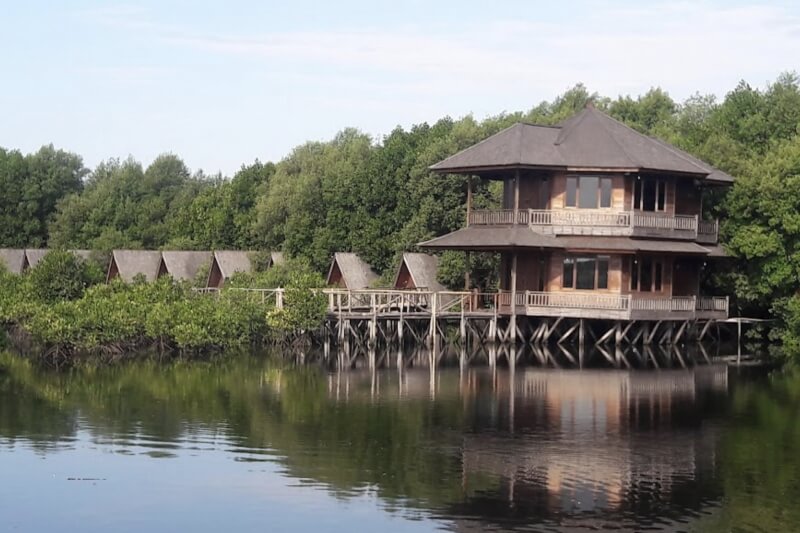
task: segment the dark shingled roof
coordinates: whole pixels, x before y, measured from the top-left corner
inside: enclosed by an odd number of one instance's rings
[[[686,174],[720,183],[731,183],[733,178],[690,155],[662,141],[642,134],[592,107],[588,107],[557,126],[546,126],[518,123],[432,166],[431,170],[447,173],[463,173],[506,168],[523,168],[540,167],[572,169],[586,168],[631,171],[660,171]]]
[[[421,248],[447,250],[463,250],[544,249],[615,251],[622,253],[646,252],[651,253],[671,253],[708,255],[710,250],[692,242],[684,241],[652,240],[626,237],[586,236],[553,236],[537,234],[526,226],[483,227],[477,226],[464,228],[443,236],[419,244]]]

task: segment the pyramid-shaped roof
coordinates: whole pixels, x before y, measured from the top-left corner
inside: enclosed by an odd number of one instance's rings
[[[585,109],[556,126],[546,126],[518,123],[432,166],[431,170],[447,173],[477,172],[507,168],[524,168],[547,167],[551,168],[616,170],[629,172],[644,171],[657,171],[686,174],[716,182],[731,183],[733,178],[683,151],[660,140],[640,133],[588,105]]]

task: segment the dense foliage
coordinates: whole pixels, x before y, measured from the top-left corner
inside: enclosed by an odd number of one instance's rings
[[[176,283],[168,276],[151,283],[139,281],[129,284],[116,280],[109,284],[98,283],[104,278],[97,276],[97,266],[91,261],[85,261],[68,252],[55,251],[48,254],[38,265],[23,276],[15,276],[0,270],[0,323],[32,340],[44,355],[60,356],[82,353],[120,354],[136,348],[154,347],[162,352],[168,349],[206,353],[210,350],[246,346],[271,340],[282,340],[319,329],[326,310],[326,300],[308,291],[308,286],[320,286],[320,276],[301,264],[294,263],[286,285],[285,308],[280,311],[275,309],[276,299],[264,300],[260,293],[234,289],[215,294],[196,293],[188,283]]]
[[[638,97],[623,96],[613,99],[592,93],[579,84],[550,102],[541,103],[526,112],[506,113],[479,121],[470,116],[456,120],[449,118],[405,129],[399,127],[379,140],[353,129],[344,130],[329,142],[311,142],[298,147],[279,163],[244,166],[231,180],[191,173],[176,155],[159,156],[147,169],[133,159],[106,161],[87,176],[79,157],[47,147],[30,156],[0,150],[0,181],[5,185],[0,212],[0,247],[44,245],[107,250],[114,247],[243,248],[283,250],[287,255],[304,259],[318,272],[323,272],[333,251],[356,251],[381,273],[393,272],[400,252],[414,249],[418,242],[459,228],[464,222],[465,178],[434,175],[428,166],[520,120],[552,125],[576,112],[592,99],[597,107],[638,130],[669,141],[735,176],[738,181],[727,196],[722,189],[705,200],[706,209],[723,220],[723,242],[740,261],[715,280],[718,292],[734,294],[737,313],[764,317],[777,316],[790,326],[781,330],[786,340],[800,339],[797,293],[800,288],[799,210],[800,206],[800,83],[796,74],[786,72],[762,90],[741,82],[721,100],[699,94],[679,103],[657,87]],[[443,259],[442,280],[453,287],[463,283],[466,262],[461,254],[450,253]],[[471,264],[473,284],[492,286],[495,257],[476,256]],[[478,207],[499,202],[499,186],[485,183],[476,185],[475,202]]]

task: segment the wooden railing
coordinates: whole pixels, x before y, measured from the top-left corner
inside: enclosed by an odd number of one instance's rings
[[[530,210],[530,226],[574,226],[627,228],[631,226],[632,212],[584,209],[564,209],[560,210]]]
[[[727,314],[729,310],[729,297],[697,297],[696,311],[700,311],[723,312]]]
[[[669,215],[660,213],[640,212],[635,212],[633,224],[634,228],[653,229],[658,230],[688,232],[693,233],[696,237],[698,229],[698,217],[695,215]]]
[[[563,311],[575,310],[598,311],[597,315],[580,313],[589,318],[635,318],[644,316],[660,318],[661,314],[667,315],[674,313],[704,314],[706,318],[722,316],[727,316],[729,304],[728,297],[686,296],[660,298],[626,294],[606,294],[587,291],[555,292],[517,291],[516,296],[516,309],[527,308],[528,315],[561,316]],[[418,313],[436,315],[473,313],[486,314],[509,314],[512,310],[512,296],[510,291],[483,293],[475,291],[444,291],[377,289],[352,290],[344,289],[311,289],[327,296],[329,313],[334,314],[380,315],[390,313]],[[223,293],[240,293],[254,295],[265,305],[272,305],[281,310],[285,304],[285,289],[253,289],[245,288],[215,289],[194,289],[198,295],[209,295],[220,298]]]
[[[702,243],[713,244],[718,243],[719,223],[717,220],[700,220],[698,226],[698,233],[697,240]]]
[[[552,292],[537,292],[529,291],[525,293],[526,306],[531,307],[575,309],[628,310],[630,307],[631,296],[627,295],[601,294],[570,292],[566,293]]]
[[[631,309],[637,311],[685,312],[691,312],[696,310],[696,297],[692,296],[686,297],[657,298],[645,297],[635,297],[631,299]]]
[[[468,218],[468,225],[515,225],[513,224],[526,225],[529,223],[529,210],[525,209],[517,210],[516,223],[514,215],[515,211],[512,209],[505,209],[503,210],[476,210],[470,211]]]
[[[468,225],[528,225],[537,232],[560,235],[577,234],[587,235],[646,236],[659,236],[695,240],[707,243],[717,243],[718,225],[717,221],[700,221],[697,215],[673,215],[662,213],[638,211],[618,211],[598,209],[558,209],[540,210],[532,209],[516,211],[516,221],[513,209],[485,210],[470,211],[468,219]]]

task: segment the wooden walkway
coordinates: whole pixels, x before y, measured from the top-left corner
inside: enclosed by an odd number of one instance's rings
[[[528,291],[517,293],[513,307],[510,292],[441,291],[378,289],[349,290],[332,288],[315,290],[327,298],[327,315],[323,335],[334,339],[338,344],[361,343],[372,345],[404,344],[407,340],[430,345],[446,340],[463,342],[494,343],[560,344],[628,345],[678,344],[720,335],[716,324],[727,317],[728,299],[687,297],[661,298],[642,298],[629,295],[604,295],[573,293],[552,293]],[[261,303],[282,309],[285,301],[285,289],[224,289],[259,295]],[[219,289],[204,289],[201,293],[219,294]]]

